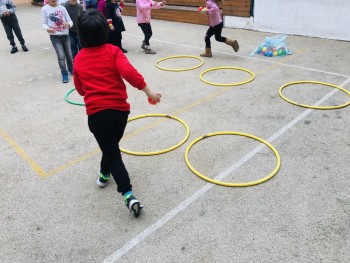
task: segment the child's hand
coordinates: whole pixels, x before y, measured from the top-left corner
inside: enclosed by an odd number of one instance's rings
[[[111,23],[109,26],[110,30],[114,30],[115,29],[113,25]]]
[[[70,28],[70,26],[68,22],[63,22],[62,24],[64,29],[66,29]]]
[[[147,86],[146,87],[142,89],[146,94],[148,97],[148,99],[151,104],[155,104],[160,103],[161,94],[157,92],[155,92],[152,90]]]
[[[47,29],[47,32],[51,34],[54,34],[55,32],[55,30],[51,27]]]
[[[160,5],[163,6],[166,4],[166,1],[164,0],[161,2],[160,1]]]

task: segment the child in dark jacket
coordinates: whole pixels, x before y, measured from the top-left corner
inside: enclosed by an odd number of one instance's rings
[[[10,0],[0,0],[0,15],[1,21],[3,25],[8,39],[12,48],[10,53],[13,54],[19,51],[14,40],[14,38],[13,31],[21,45],[24,52],[25,52],[29,51],[25,44],[25,40],[23,38],[21,31],[16,14],[15,15],[16,8],[12,1]]]
[[[127,49],[126,51],[122,46],[121,39],[122,41],[122,32],[125,31],[125,27],[122,18],[121,14],[123,10],[124,4],[124,0],[121,0],[119,4],[118,5],[117,0],[107,0],[106,10],[107,16],[107,21],[109,25],[110,28],[108,42],[109,43],[119,47],[123,52],[123,53],[127,53]]]

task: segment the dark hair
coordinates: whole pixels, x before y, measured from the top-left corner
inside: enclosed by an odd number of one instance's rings
[[[106,19],[101,12],[95,9],[89,9],[82,12],[79,16],[77,22],[78,32],[80,41],[83,47],[96,47],[107,43],[109,28]]]

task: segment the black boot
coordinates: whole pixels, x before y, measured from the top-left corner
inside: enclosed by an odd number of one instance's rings
[[[17,51],[18,53],[18,48],[16,46],[12,46],[11,53],[12,54],[16,53]]]

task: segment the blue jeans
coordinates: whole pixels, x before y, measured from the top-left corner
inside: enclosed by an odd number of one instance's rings
[[[70,71],[74,70],[73,69],[73,62],[71,50],[70,45],[70,40],[68,35],[64,35],[60,36],[50,35],[50,39],[54,48],[56,52],[59,66],[62,74],[64,75],[68,74],[67,68]]]
[[[71,51],[73,59],[82,48],[82,44],[81,46],[79,39],[78,34],[77,32],[69,31],[69,35],[71,47]]]

